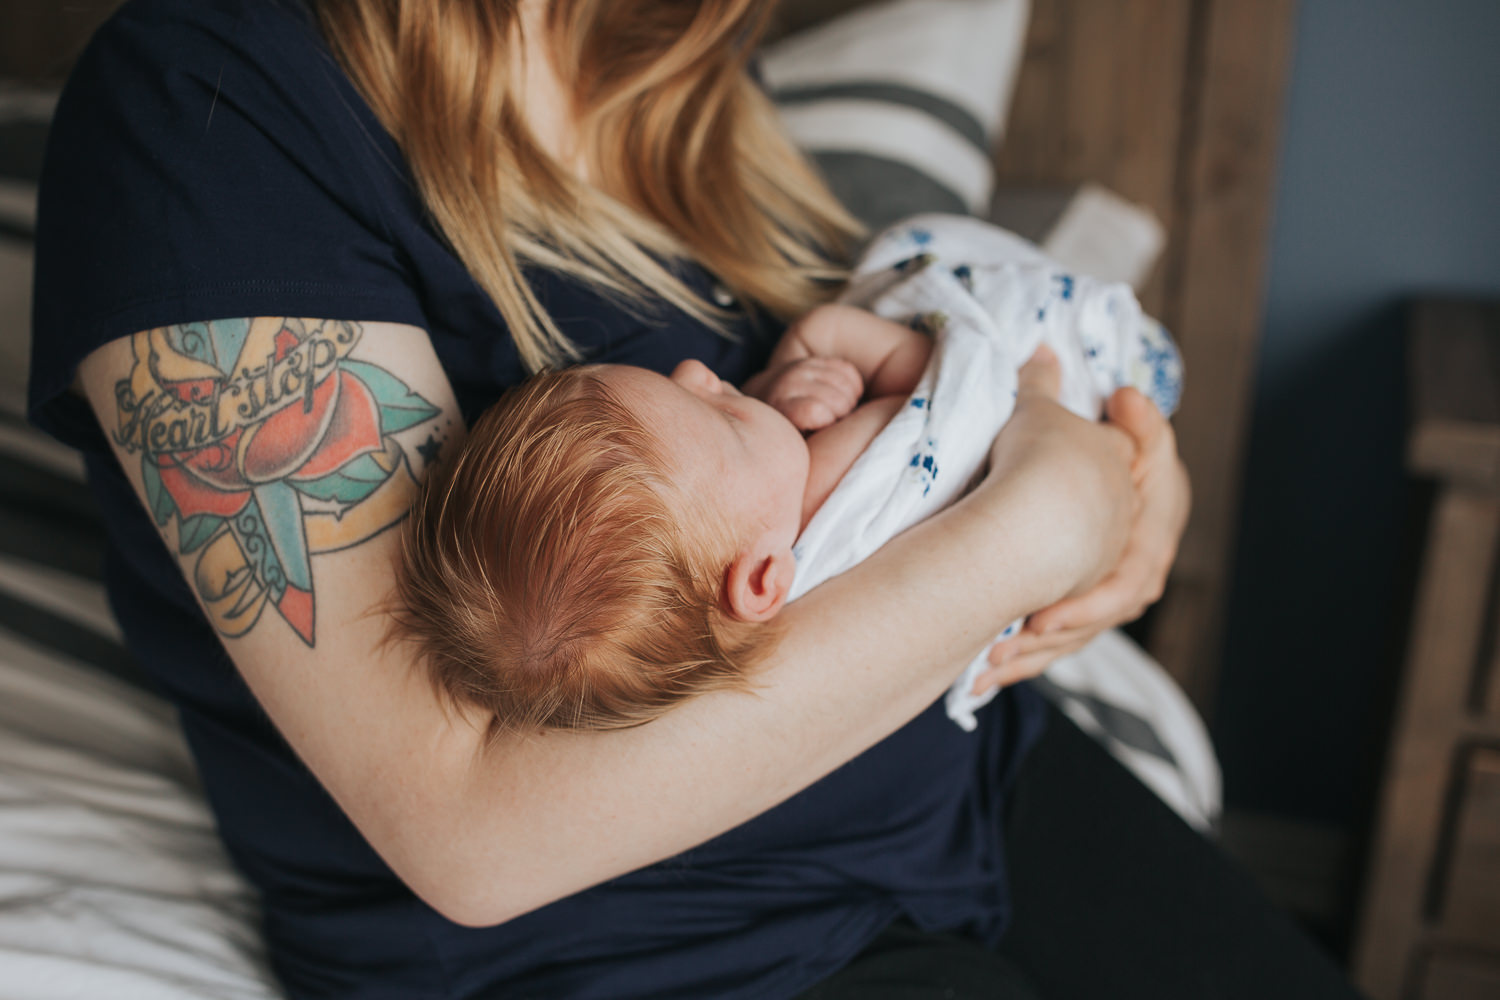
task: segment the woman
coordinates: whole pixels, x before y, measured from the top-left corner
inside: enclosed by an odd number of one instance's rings
[[[851,224],[785,143],[743,67],[769,6],[762,0],[492,0],[134,0],[101,31],[68,84],[54,126],[40,202],[33,416],[83,450],[110,528],[110,594],[133,650],[177,703],[229,852],[261,890],[273,964],[292,996],[788,996],[892,948],[989,964],[1010,910],[1002,843],[1003,795],[1044,715],[1024,686],[998,700],[977,737],[963,734],[931,707],[966,658],[1010,619],[1046,607],[992,679],[1010,684],[1138,610],[1159,589],[1185,515],[1186,490],[1168,428],[1127,396],[1115,401],[1116,428],[1071,419],[1049,397],[1049,371],[1033,366],[1016,418],[995,446],[992,477],[968,499],[793,607],[759,697],[707,696],[637,731],[484,742],[483,729],[437,698],[404,650],[383,642],[394,532],[416,482],[496,395],[534,369],[584,356],[669,369],[694,356],[736,381],[760,366],[781,322],[826,296]]]

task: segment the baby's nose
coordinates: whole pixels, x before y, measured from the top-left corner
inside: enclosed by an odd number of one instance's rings
[[[687,359],[677,365],[670,376],[671,380],[692,391],[705,392],[717,392],[721,384],[718,376],[702,362],[695,359]]]

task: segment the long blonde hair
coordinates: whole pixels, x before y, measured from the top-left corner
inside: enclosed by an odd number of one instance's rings
[[[780,128],[773,107],[745,70],[769,17],[771,0],[548,0],[545,45],[530,48],[549,54],[571,98],[588,184],[558,163],[534,139],[511,86],[513,63],[525,54],[518,0],[314,0],[320,23],[335,55],[402,149],[430,215],[475,280],[494,299],[527,366],[533,372],[579,358],[579,353],[529,289],[521,268],[535,266],[569,273],[615,295],[625,308],[642,308],[657,297],[723,330],[725,313],[697,297],[669,266],[674,259],[695,258],[736,293],[787,319],[828,298],[858,224],[839,205]]]

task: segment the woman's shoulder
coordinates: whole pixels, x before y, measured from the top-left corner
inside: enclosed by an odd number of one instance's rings
[[[411,212],[395,148],[323,44],[306,6],[298,0],[130,0],[95,34],[66,85],[51,127],[39,192],[33,330],[32,408],[37,415],[69,387],[78,361],[105,342],[158,326],[229,317],[295,315],[421,324],[421,311],[406,287],[400,252],[388,235],[395,206]]]
[[[156,111],[174,113],[183,110],[189,95],[207,85],[211,92],[222,90],[225,83],[283,73],[286,67],[311,60],[333,63],[318,33],[310,7],[302,0],[127,0],[102,24],[83,51],[62,93],[56,117],[63,127],[82,109],[97,105],[129,112],[132,117],[151,118]]]
[[[99,28],[81,54],[62,91],[51,128],[49,161],[42,185],[63,183],[69,172],[57,169],[63,156],[108,159],[142,149],[163,164],[220,150],[238,118],[273,136],[293,125],[317,118],[318,105],[347,106],[347,99],[311,82],[340,79],[342,75],[321,39],[308,6],[300,0],[128,0]]]
[[[169,32],[168,40],[180,41],[193,33],[202,32],[207,38],[219,35],[233,48],[235,42],[252,40],[239,33],[296,29],[317,30],[312,0],[124,0],[104,22],[94,38],[107,44],[124,33],[147,28],[156,33]]]
[[[304,0],[125,0],[97,30],[79,59],[78,69],[85,71],[94,59],[136,59],[144,64],[190,71],[201,65],[221,64],[225,57],[238,53],[250,59],[264,43],[315,45],[318,37],[312,7]]]

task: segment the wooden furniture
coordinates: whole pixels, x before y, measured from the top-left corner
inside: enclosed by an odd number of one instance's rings
[[[1415,614],[1354,961],[1356,980],[1378,1000],[1463,1000],[1500,997],[1500,588],[1500,303],[1429,301],[1414,306],[1410,331],[1412,410],[1407,464],[1414,474],[1436,479],[1436,497],[1421,573]]]

